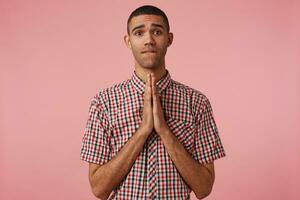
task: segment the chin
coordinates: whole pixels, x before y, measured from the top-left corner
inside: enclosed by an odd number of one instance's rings
[[[158,68],[158,66],[161,66],[157,63],[141,63],[140,67],[141,65],[143,68],[150,69]]]
[[[145,65],[143,66],[142,67],[142,68],[147,69],[154,69],[158,67],[155,65]]]

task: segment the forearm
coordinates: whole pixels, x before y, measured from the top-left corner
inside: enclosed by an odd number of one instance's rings
[[[214,178],[209,170],[198,162],[187,152],[182,144],[178,140],[170,130],[165,130],[160,136],[164,144],[171,159],[174,163],[179,172],[184,180],[190,187],[194,192],[199,199],[203,198],[209,194],[213,186]]]
[[[92,176],[91,183],[94,192],[96,196],[100,196],[104,199],[108,198],[111,191],[121,183],[121,182],[129,172],[134,162],[141,151],[146,140],[149,135],[138,129],[122,148],[115,157],[114,157],[108,162],[97,169]]]

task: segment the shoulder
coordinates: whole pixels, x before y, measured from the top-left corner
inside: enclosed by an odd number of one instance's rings
[[[110,99],[115,98],[123,93],[121,92],[125,90],[129,87],[130,79],[128,79],[123,81],[122,81],[111,86],[106,88],[100,89],[93,98],[93,101],[98,102],[96,103],[104,105],[106,106]]]
[[[197,102],[203,102],[208,101],[208,99],[206,95],[201,91],[181,82],[174,80],[172,80],[172,89],[179,92],[183,93],[187,95],[192,99]]]
[[[172,90],[175,90],[172,92],[179,93],[179,95],[185,95],[190,101],[194,111],[196,114],[200,112],[208,106],[209,107],[210,107],[210,103],[209,99],[206,94],[205,94],[201,91],[188,85],[178,81],[172,80]]]

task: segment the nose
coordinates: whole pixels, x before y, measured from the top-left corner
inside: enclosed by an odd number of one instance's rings
[[[152,34],[149,32],[148,31],[145,35],[145,43],[144,41],[145,45],[155,45],[155,41]]]

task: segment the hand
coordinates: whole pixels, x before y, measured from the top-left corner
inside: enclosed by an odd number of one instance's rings
[[[146,84],[145,88],[144,97],[144,105],[143,110],[142,121],[140,127],[140,128],[144,134],[145,133],[148,135],[152,132],[154,124],[153,117],[152,107],[152,103],[151,84],[151,78],[150,74],[147,74]]]
[[[151,73],[151,85],[152,93],[151,91],[152,96],[153,108],[153,112],[154,128],[158,134],[162,133],[167,130],[169,128],[165,120],[163,110],[161,104],[159,95],[158,90],[155,83],[156,80],[154,75],[155,74]]]

